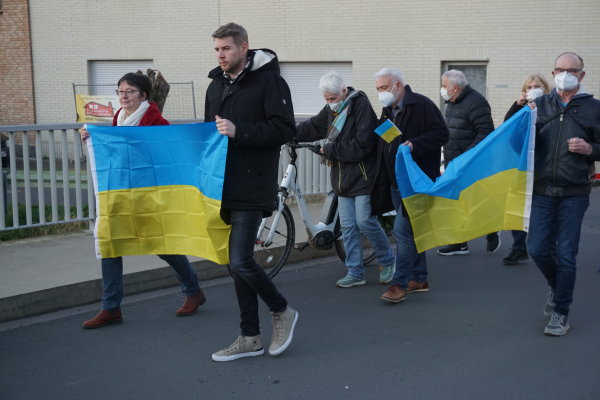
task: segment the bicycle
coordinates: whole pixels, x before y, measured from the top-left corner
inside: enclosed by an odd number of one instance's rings
[[[318,222],[314,225],[301,188],[297,181],[297,169],[296,165],[297,155],[296,149],[306,148],[318,154],[321,145],[306,143],[290,143],[282,146],[282,151],[286,150],[290,156],[290,161],[281,182],[277,197],[277,208],[273,215],[262,220],[257,235],[254,257],[256,262],[263,268],[268,270],[267,274],[271,279],[281,270],[295,244],[295,221],[286,201],[295,196],[300,213],[308,234],[308,241],[296,247],[300,250],[310,246],[323,250],[329,250],[334,246],[337,254],[341,261],[345,261],[346,256],[341,234],[341,228],[337,205],[337,195],[330,191],[327,196]],[[363,257],[363,263],[366,265],[374,260],[376,256],[372,248],[366,248],[366,253]]]

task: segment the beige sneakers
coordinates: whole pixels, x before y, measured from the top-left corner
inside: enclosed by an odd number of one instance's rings
[[[283,312],[277,313],[272,313],[272,320],[273,330],[271,344],[268,351],[271,356],[275,356],[280,354],[285,351],[292,341],[294,329],[298,318],[298,312],[288,306]]]
[[[255,336],[242,336],[240,335],[229,347],[212,354],[212,359],[215,361],[232,361],[240,358],[258,356],[264,354],[264,349],[259,335]]]

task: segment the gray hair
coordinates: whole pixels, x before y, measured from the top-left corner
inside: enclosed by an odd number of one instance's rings
[[[384,68],[383,68],[378,72],[374,74],[375,79],[379,79],[380,78],[389,76],[392,77],[394,81],[399,81],[404,86],[406,85],[404,80],[403,73],[398,69],[391,67],[386,67]]]
[[[446,78],[450,84],[454,85],[455,84],[459,86],[457,87],[463,88],[467,86],[468,82],[463,72],[453,69],[446,71],[443,75],[442,73],[442,78]]]
[[[341,94],[347,85],[343,77],[338,72],[334,71],[330,71],[320,78],[319,88],[323,94],[326,92],[333,94]]]

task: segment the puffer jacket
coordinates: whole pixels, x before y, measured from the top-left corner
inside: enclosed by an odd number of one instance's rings
[[[444,147],[444,160],[446,164],[455,158],[476,145],[495,129],[491,114],[491,109],[486,99],[478,92],[467,85],[458,97],[455,102],[446,102],[447,106],[445,113],[445,118],[449,133],[449,138],[448,142]]]
[[[295,123],[289,86],[281,76],[278,61],[275,53],[267,49],[248,51],[249,64],[235,80],[231,81],[225,77],[220,66],[214,69],[208,74],[212,81],[207,89],[205,103],[205,121],[214,121],[216,115],[233,122],[236,127],[235,139],[229,139],[224,182],[222,208],[226,210],[262,210],[265,216],[270,214],[275,208],[278,185],[277,180],[279,165],[280,146],[290,141],[295,133]],[[227,212],[221,215],[226,219]]]
[[[588,195],[591,190],[591,178],[594,172],[594,161],[600,161],[600,101],[594,99],[592,94],[579,93],[564,107],[562,101],[555,89],[550,93],[535,100],[537,110],[534,179],[533,194],[555,197],[575,196]],[[592,145],[592,153],[588,156],[568,151],[568,142],[569,138],[581,138]]]
[[[351,197],[370,194],[372,188],[375,182],[378,166],[377,151],[376,153],[378,137],[373,131],[376,127],[377,117],[366,95],[362,91],[358,93],[350,102],[346,121],[339,136],[332,142],[325,144],[323,149],[325,157],[332,162],[330,175],[333,191],[340,196]],[[326,105],[318,114],[298,125],[296,139],[300,141],[314,141],[326,138],[333,120],[333,111]],[[354,88],[348,87],[349,92],[353,92]]]

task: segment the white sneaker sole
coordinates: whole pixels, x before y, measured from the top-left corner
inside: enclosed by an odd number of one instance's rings
[[[342,284],[336,283],[336,286],[340,288],[349,288],[351,287],[364,285],[366,284],[366,280],[362,280],[360,281],[356,281],[350,284]]]
[[[212,360],[220,362],[237,360],[237,359],[249,357],[260,356],[264,354],[264,348],[261,349],[253,352],[248,352],[242,353],[226,356],[221,356],[214,354],[212,354]]]
[[[295,311],[294,319],[292,323],[292,327],[291,328],[290,333],[287,339],[283,344],[283,345],[278,348],[274,350],[269,349],[268,353],[272,356],[276,356],[280,354],[286,350],[289,346],[290,345],[293,338],[293,335],[296,324],[298,320],[299,312]]]
[[[440,252],[439,250],[437,251],[438,255],[444,256],[461,255],[466,255],[470,254],[470,251],[468,250],[462,250],[446,253]]]
[[[566,334],[570,328],[569,324],[567,324],[564,330],[560,331],[545,328],[544,333],[544,335],[549,336],[562,336]]]

